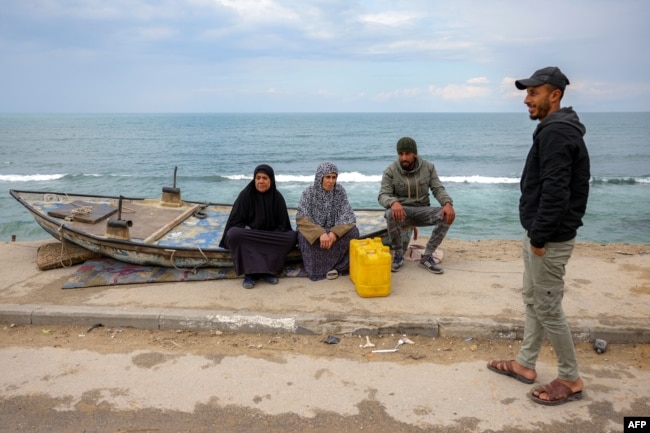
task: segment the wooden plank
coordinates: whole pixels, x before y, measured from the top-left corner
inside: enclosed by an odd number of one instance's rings
[[[166,225],[162,227],[142,241],[146,244],[150,244],[154,242],[163,236],[175,227],[197,211],[197,210],[203,206],[200,204],[195,204]]]
[[[63,205],[56,209],[48,212],[48,215],[57,218],[63,218],[61,219],[71,218],[72,220],[88,224],[94,224],[102,220],[115,213],[118,209],[106,203],[100,203],[100,204],[75,200],[74,202]]]

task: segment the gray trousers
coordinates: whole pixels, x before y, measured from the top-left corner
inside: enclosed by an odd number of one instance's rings
[[[419,207],[407,206],[403,206],[406,213],[406,217],[404,221],[398,222],[393,219],[392,211],[389,207],[384,214],[387,221],[387,226],[388,234],[391,240],[391,249],[397,252],[403,252],[402,236],[406,230],[412,227],[435,226],[425,248],[423,256],[430,256],[442,242],[451,225],[445,223],[440,219],[442,208],[425,206]]]
[[[548,336],[557,357],[558,367],[558,378],[573,382],[579,378],[577,360],[573,341],[567,320],[562,307],[564,288],[565,267],[572,253],[575,243],[575,239],[564,242],[550,242],[545,245],[546,252],[544,257],[539,257],[531,251],[529,237],[525,236],[523,242],[524,273],[523,280],[523,301],[525,305],[525,325],[522,345],[517,358],[517,362],[527,368],[534,369],[545,334]]]

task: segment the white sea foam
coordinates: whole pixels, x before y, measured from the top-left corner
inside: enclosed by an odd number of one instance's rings
[[[7,175],[0,175],[0,181],[7,182],[19,182],[42,181],[46,181],[57,180],[63,178],[66,174],[52,174],[46,175],[40,174],[26,175],[11,174]]]
[[[440,178],[443,183],[465,183],[488,184],[514,184],[519,183],[519,178],[501,177],[492,177],[475,175],[469,176],[443,176]],[[342,183],[380,183],[382,175],[367,175],[357,172],[344,172],[339,174],[338,181]],[[301,175],[288,175],[276,174],[276,183],[312,183],[315,176]],[[236,175],[223,176],[231,180],[250,180],[253,176],[240,174]]]
[[[520,178],[502,177],[491,177],[475,175],[470,176],[447,176],[449,177],[442,176],[441,179],[442,182],[457,183],[466,183],[489,184],[515,184],[520,182]]]

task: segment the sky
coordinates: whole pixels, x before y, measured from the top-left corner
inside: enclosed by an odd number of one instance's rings
[[[522,112],[524,92],[516,90],[514,82],[545,66],[559,66],[571,80],[562,103],[581,112],[650,111],[650,2],[646,0],[552,0],[536,2],[509,0],[145,0],[2,0],[0,11],[0,113],[317,112]]]

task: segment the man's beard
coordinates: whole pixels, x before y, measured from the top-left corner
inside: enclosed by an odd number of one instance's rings
[[[543,120],[548,115],[550,108],[550,102],[547,97],[546,99],[541,102],[541,104],[537,104],[536,107],[536,114],[532,114],[529,116],[531,120]]]

